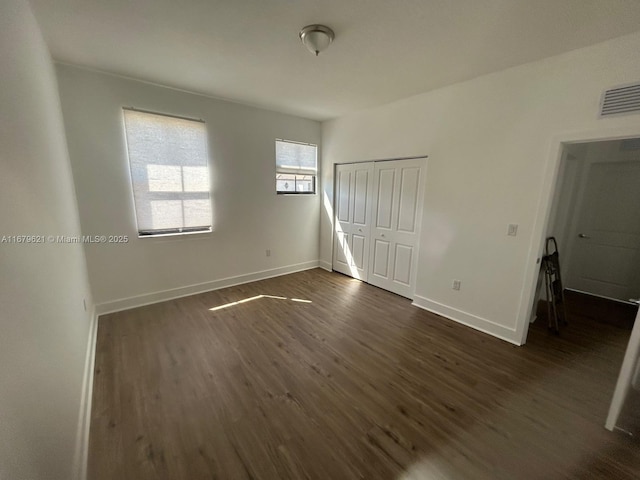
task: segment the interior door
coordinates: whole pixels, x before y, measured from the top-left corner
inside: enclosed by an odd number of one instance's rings
[[[370,235],[371,199],[373,167],[373,163],[368,163],[336,165],[335,188],[335,217],[334,221],[335,229],[333,255],[333,270],[366,281],[368,277],[368,262]]]
[[[640,162],[600,162],[591,164],[588,175],[581,208],[579,212],[578,229],[573,242],[566,287],[602,296],[626,301],[631,298],[640,298]]]
[[[419,235],[420,209],[422,201],[422,159],[375,162],[373,179],[373,201],[372,242],[370,250],[370,260],[369,283],[409,298],[413,297],[415,285],[415,268]]]

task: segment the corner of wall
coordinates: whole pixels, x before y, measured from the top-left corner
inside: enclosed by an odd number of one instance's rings
[[[329,272],[332,272],[332,263],[324,260],[320,260],[319,263],[319,267]]]

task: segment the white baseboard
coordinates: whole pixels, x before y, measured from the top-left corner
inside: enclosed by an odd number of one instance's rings
[[[74,478],[78,480],[87,480],[87,469],[92,398],[97,334],[98,324],[97,320],[98,316],[94,305],[91,312],[89,334],[85,360],[81,399],[76,438],[76,443],[74,461]]]
[[[418,295],[414,295],[413,305],[428,311],[465,325],[518,346],[522,344],[516,339],[516,331],[503,326],[478,316],[453,308]]]
[[[327,271],[331,272],[333,271],[332,266],[332,264],[333,263],[321,260],[319,262],[319,267]]]
[[[161,302],[192,295],[251,282],[311,269],[319,267],[319,261],[316,260],[307,262],[225,278],[193,285],[135,296],[106,302],[96,305],[97,316]]]

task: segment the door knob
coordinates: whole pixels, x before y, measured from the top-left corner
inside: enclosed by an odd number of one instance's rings
[[[360,232],[362,232],[362,229],[360,228],[357,230]]]
[[[385,235],[383,234],[380,235],[382,236],[380,237],[385,238]]]
[[[583,233],[578,234],[578,237],[584,239],[588,239],[592,238],[590,236]]]

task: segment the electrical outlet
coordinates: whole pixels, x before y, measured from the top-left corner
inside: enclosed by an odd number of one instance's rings
[[[271,251],[270,249],[266,249],[266,256],[269,257],[271,256]]]
[[[455,290],[460,290],[461,288],[461,281],[459,280],[453,280],[452,285],[452,289]]]
[[[518,225],[516,224],[509,224],[508,226],[508,230],[507,235],[510,236],[515,236],[517,235]]]

